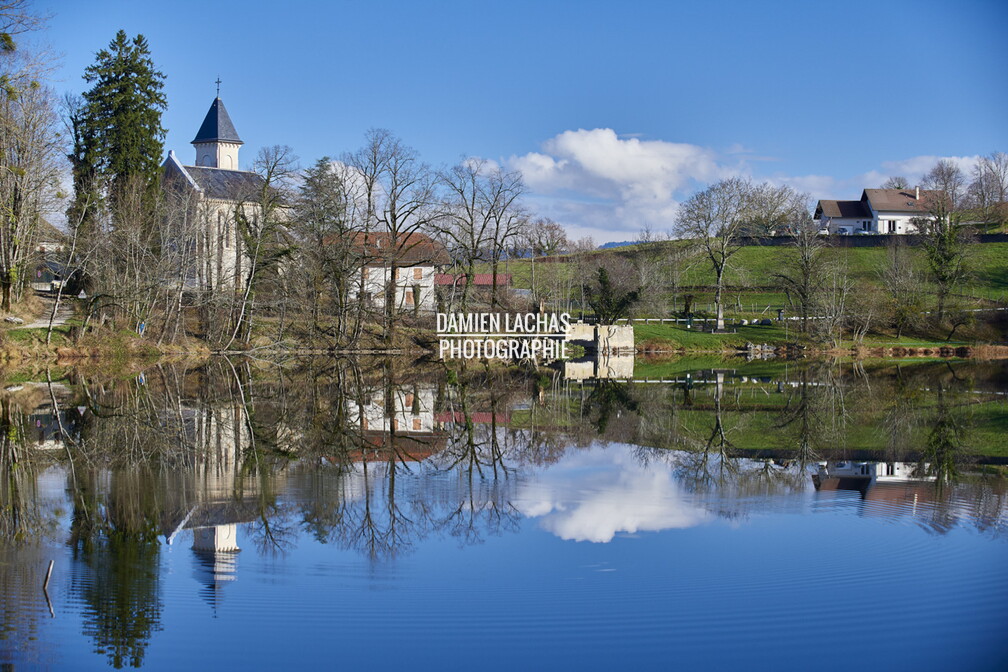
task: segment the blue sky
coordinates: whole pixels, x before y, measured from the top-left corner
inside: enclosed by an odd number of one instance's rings
[[[591,235],[599,242],[632,238],[645,225],[659,231],[669,228],[678,202],[714,179],[739,173],[791,184],[818,198],[855,198],[893,172],[916,179],[938,157],[958,157],[967,169],[973,156],[1008,149],[1008,3],[995,1],[935,2],[523,2],[236,2],[38,1],[36,6],[54,13],[44,38],[63,56],[55,84],[58,91],[83,91],[82,71],[120,28],[147,36],[155,62],[167,77],[166,145],[188,163],[194,159],[190,142],[215,94],[214,79],[222,79],[221,95],[244,141],[241,162],[247,166],[261,145],[289,144],[304,164],[358,148],[369,127],[389,128],[435,167],[478,155],[524,173],[531,208],[566,225],[574,236]]]

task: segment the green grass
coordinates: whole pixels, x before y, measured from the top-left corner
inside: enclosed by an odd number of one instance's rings
[[[972,419],[974,429],[970,436],[970,441],[977,452],[987,455],[1002,456],[1008,456],[1008,410],[1008,402],[1001,400],[982,403],[973,408]]]
[[[968,262],[971,278],[961,289],[963,294],[999,301],[1008,301],[1008,243],[985,243],[973,245],[969,251]],[[776,284],[775,276],[785,265],[794,252],[788,247],[747,246],[740,249],[732,258],[725,279],[727,285],[741,287],[768,287]],[[887,266],[889,252],[888,248],[825,248],[825,259],[842,265],[848,277],[856,283],[881,286],[880,272]],[[704,257],[695,257],[683,270],[680,280],[682,286],[713,286],[716,277]],[[760,311],[769,304],[775,307],[785,305],[783,293],[762,290],[742,291],[743,310],[749,310],[754,303]],[[531,259],[517,259],[508,261],[506,271],[512,274],[514,288],[531,289]],[[621,257],[628,264],[637,250],[632,246],[595,252],[590,256],[595,259]],[[565,262],[549,264],[540,261],[536,263],[536,276],[552,273],[580,273]],[[712,294],[693,291],[699,304],[712,302]],[[683,241],[672,241],[664,244],[669,250],[684,245]],[[730,292],[726,298],[726,305],[734,304],[736,292]],[[920,262],[920,248],[910,248]]]
[[[782,324],[776,322],[770,326],[741,326],[737,328],[737,333],[715,334],[701,331],[698,323],[694,329],[688,329],[683,325],[669,323],[657,324],[634,323],[635,342],[639,345],[648,342],[676,349],[701,350],[719,352],[745,347],[746,343],[763,344],[781,344],[794,337],[794,329],[789,329],[787,335]]]
[[[748,362],[736,357],[724,358],[717,356],[695,357],[690,356],[666,360],[649,360],[645,358],[636,358],[634,365],[634,377],[652,379],[672,378],[687,373],[712,369],[730,369],[739,375],[754,377],[768,376],[773,377],[779,376],[794,363],[775,360],[755,360]]]
[[[734,328],[737,333],[717,334],[701,331],[702,323],[694,323],[695,329],[687,329],[681,323],[634,323],[635,342],[640,346],[646,344],[657,346],[661,349],[721,352],[745,348],[746,343],[776,345],[808,342],[798,331],[796,322],[775,322],[769,326],[746,325]],[[969,345],[970,341],[958,340],[947,341],[942,339],[906,335],[898,337],[881,334],[870,334],[858,345],[871,348],[882,347],[927,348],[933,349]],[[855,345],[854,341],[846,340],[840,343],[840,348],[849,348]]]
[[[4,335],[7,342],[23,345],[27,345],[35,343],[45,343],[48,327],[39,327],[37,328],[13,328],[5,331]],[[54,326],[51,342],[54,345],[64,345],[68,343],[68,339],[71,327],[68,325]]]

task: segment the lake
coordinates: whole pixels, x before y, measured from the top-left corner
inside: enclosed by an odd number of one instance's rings
[[[0,407],[3,434],[0,497],[0,662],[7,669],[366,667],[370,669],[831,669],[999,670],[1008,667],[1008,480],[1008,365],[957,361],[876,363],[699,361],[610,363],[526,372],[475,368],[461,373],[416,362],[295,361],[279,365],[222,359],[195,367],[161,365],[124,376],[55,370],[7,385]]]

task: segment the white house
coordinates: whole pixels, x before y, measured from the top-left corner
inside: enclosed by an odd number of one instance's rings
[[[363,431],[385,433],[392,431],[402,434],[433,434],[436,430],[434,412],[436,390],[433,383],[419,383],[409,386],[397,386],[391,388],[392,399],[385,399],[383,387],[372,389],[365,397],[361,406],[354,399],[347,400],[347,411],[352,424]]]
[[[436,276],[438,271],[450,262],[446,247],[422,233],[401,234],[394,239],[388,232],[356,233],[352,244],[363,260],[360,282],[354,284],[350,293],[354,298],[363,293],[362,299],[377,307],[384,307],[387,287],[394,267],[395,303],[397,311],[435,311],[437,305],[435,293]]]
[[[938,192],[916,189],[864,189],[860,201],[819,200],[814,216],[821,229],[827,229],[831,234],[848,235],[861,233],[878,234],[905,234],[918,232],[913,220],[919,218],[931,219],[929,199],[938,198]]]

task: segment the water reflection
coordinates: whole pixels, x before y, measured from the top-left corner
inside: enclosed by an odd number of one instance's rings
[[[853,506],[864,516],[914,520],[940,534],[964,525],[996,537],[1006,530],[1006,482],[972,475],[977,452],[996,448],[1005,414],[1003,370],[899,367],[871,374],[818,363],[765,376],[720,369],[673,373],[660,383],[617,379],[571,380],[546,372],[469,370],[449,376],[439,368],[313,360],[278,369],[222,360],[194,369],[160,367],[131,382],[78,378],[23,387],[0,397],[0,516],[4,552],[18,563],[0,562],[0,590],[6,596],[0,638],[17,638],[19,652],[33,647],[22,635],[39,630],[39,612],[26,590],[35,547],[47,539],[66,545],[72,569],[67,593],[80,610],[83,633],[112,667],[143,664],[151,640],[162,629],[165,599],[161,580],[167,546],[186,548],[200,597],[216,612],[243,570],[243,553],[283,556],[310,542],[352,552],[376,566],[412,552],[427,541],[448,538],[465,547],[533,527],[562,540],[608,543],[620,537],[691,528],[781,512],[824,511]],[[855,480],[857,497],[843,496]]]
[[[613,450],[598,447],[566,454],[558,463],[549,466],[520,488],[514,504],[522,515],[538,520],[542,528],[565,540],[609,542],[619,533],[632,533],[689,527],[708,521],[711,515],[701,504],[691,498],[669,468],[656,468],[636,458],[632,451]]]

